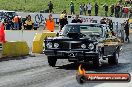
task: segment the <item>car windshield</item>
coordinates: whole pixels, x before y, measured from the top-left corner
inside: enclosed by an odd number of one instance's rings
[[[88,35],[91,34],[98,34],[102,36],[103,34],[103,29],[102,25],[94,24],[90,24],[88,25],[66,25],[64,28],[63,35],[67,35],[69,33],[80,33]]]
[[[63,35],[67,35],[69,33],[80,33],[80,29],[78,25],[67,25],[62,29],[64,29],[63,34]]]

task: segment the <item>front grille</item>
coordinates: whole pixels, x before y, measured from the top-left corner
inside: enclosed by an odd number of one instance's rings
[[[65,42],[60,42],[60,48],[63,49],[69,49],[69,43]]]
[[[81,43],[71,43],[71,49],[80,49],[81,47]]]
[[[81,46],[82,44],[86,44],[87,47],[89,44],[88,42],[76,41],[59,41],[56,43],[59,43],[59,48],[64,50],[75,49],[82,49]],[[88,47],[87,48],[88,50]]]
[[[81,47],[81,43],[77,43],[65,42],[60,42],[60,48],[63,49],[80,49]]]

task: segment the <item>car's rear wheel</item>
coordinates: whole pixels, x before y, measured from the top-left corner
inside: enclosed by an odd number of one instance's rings
[[[118,64],[118,60],[119,54],[116,52],[113,54],[114,55],[108,58],[108,63],[112,65],[117,65]]]
[[[50,66],[54,67],[56,64],[57,58],[54,56],[50,56],[46,57],[48,58],[49,67]]]

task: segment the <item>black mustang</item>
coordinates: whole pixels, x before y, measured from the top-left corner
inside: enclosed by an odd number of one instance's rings
[[[120,46],[116,45],[109,47],[109,46],[104,47],[104,45],[103,41],[107,39],[105,38],[109,36],[106,33],[106,29],[104,29],[103,25],[99,24],[69,24],[64,27],[62,32],[58,34],[60,35],[58,36],[53,38],[49,38],[45,39],[44,44],[45,42],[45,47],[44,52],[45,54],[48,58],[48,62],[50,66],[55,66],[57,59],[68,59],[70,63],[71,62],[84,62],[93,61],[94,66],[97,67],[101,65],[100,59],[104,59],[106,58],[110,59],[107,61],[111,64],[116,64],[118,63],[117,54],[119,54],[119,47]],[[110,48],[112,47],[112,49]],[[107,48],[109,49],[106,49]]]

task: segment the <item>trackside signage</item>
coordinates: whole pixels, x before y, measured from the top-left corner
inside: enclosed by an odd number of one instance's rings
[[[39,23],[41,24],[39,25],[44,25],[44,20],[45,22],[46,18],[48,18],[49,13],[19,13],[21,12],[17,13],[19,16],[26,17],[27,15],[31,15],[33,21]],[[100,21],[102,17],[98,16],[86,16],[80,15],[80,19],[84,22],[82,23],[91,23],[95,22],[100,23]],[[128,18],[121,18],[109,17],[107,18],[112,19],[113,23],[114,24],[118,25],[125,22],[127,19]],[[53,14],[53,17],[56,24],[56,26],[58,26],[60,15],[61,14]],[[71,22],[74,17],[75,19],[75,15],[71,16],[73,15],[67,15],[68,20],[69,24]]]

